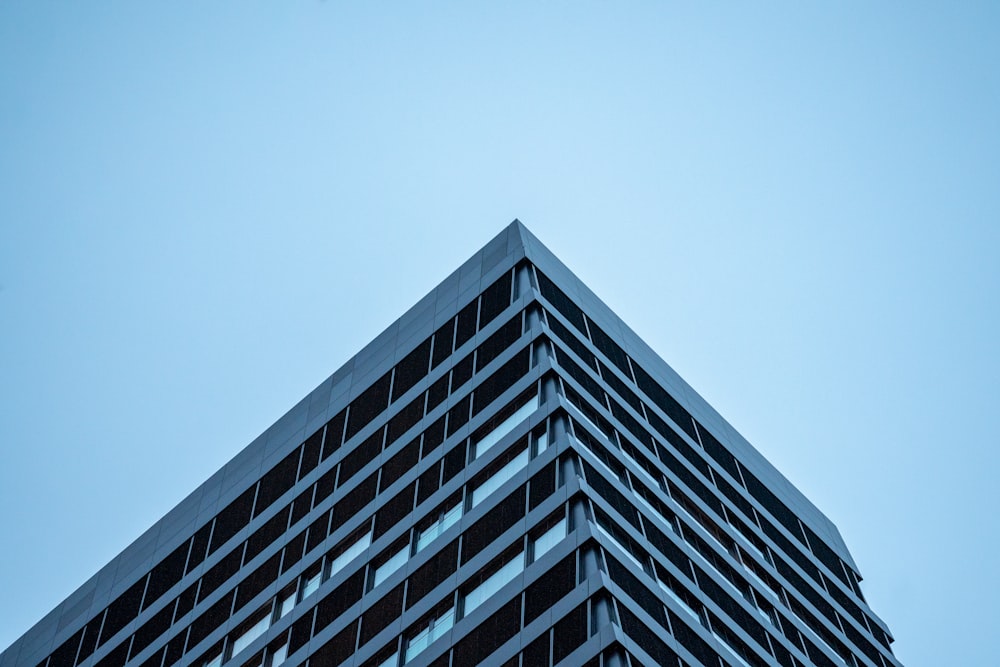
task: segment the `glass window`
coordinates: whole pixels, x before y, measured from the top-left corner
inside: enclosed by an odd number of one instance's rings
[[[221,667],[222,663],[223,655],[221,652],[208,659],[203,663],[203,667]]]
[[[535,442],[535,448],[536,456],[541,454],[543,452],[548,448],[548,434],[547,430],[543,430],[537,434]]]
[[[533,541],[533,558],[536,560],[556,545],[566,536],[567,526],[567,520],[564,518],[557,523]]]
[[[270,667],[276,667],[281,664],[286,660],[288,651],[288,645],[286,642],[272,652],[269,663]]]
[[[489,478],[472,491],[471,500],[471,507],[474,507],[500,487],[528,464],[530,457],[528,449],[524,449],[511,460]]]
[[[696,623],[700,623],[701,621],[699,613],[664,581],[657,579],[658,583],[661,589],[685,611]]]
[[[475,588],[465,595],[463,611],[466,616],[506,584],[512,580],[524,570],[524,552],[516,556],[487,578]]]
[[[600,533],[619,548],[624,554],[627,557],[641,569],[645,571],[646,568],[641,561],[608,530],[598,522],[596,526]]]
[[[295,595],[294,590],[287,594],[284,598],[279,601],[277,606],[278,618],[282,618],[290,612],[294,608],[295,602]]]
[[[265,633],[270,626],[270,614],[262,618],[234,641],[232,647],[232,654],[235,655],[244,649],[258,637]]]
[[[460,502],[453,507],[445,512],[439,519],[418,534],[416,549],[418,553],[435,539],[458,521],[462,515],[462,508]]]
[[[430,645],[434,641],[445,634],[454,625],[454,608],[451,608],[439,616],[432,619],[426,627],[408,640],[404,658],[404,662],[408,662],[412,660]]]
[[[398,663],[399,655],[398,650],[386,659],[377,665],[377,667],[397,667]]]
[[[498,442],[537,409],[539,404],[538,397],[536,394],[524,405],[519,408],[509,417],[473,445],[473,458],[479,458],[486,451]]]
[[[409,545],[404,545],[403,548],[393,555],[375,570],[373,578],[373,587],[377,586],[407,562],[409,554]]]
[[[302,587],[302,591],[300,596],[300,600],[305,598],[315,592],[319,588],[321,581],[321,572],[316,572],[315,574],[306,578]]]
[[[743,667],[752,667],[733,646],[728,641],[715,631],[712,632],[714,636],[722,647],[726,649],[729,654],[737,663]]]
[[[356,542],[347,547],[342,553],[332,560],[331,567],[330,576],[334,575],[355,558],[365,551],[371,545],[371,533],[368,533]]]

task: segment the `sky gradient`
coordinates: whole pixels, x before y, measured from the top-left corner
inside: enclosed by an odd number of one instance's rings
[[[996,665],[997,593],[1000,352],[1000,11],[995,3],[849,3],[779,6],[638,2],[456,3],[67,3],[11,1],[0,4],[0,532],[0,651],[7,646],[517,216],[839,527],[865,578],[867,600],[895,633],[897,656],[907,665]]]

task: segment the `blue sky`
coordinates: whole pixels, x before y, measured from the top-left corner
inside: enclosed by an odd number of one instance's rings
[[[757,6],[721,3],[159,3],[0,3],[0,452],[0,647],[5,647],[517,216],[838,525],[862,570],[867,598],[896,634],[896,654],[908,665],[995,665],[997,514],[1000,264],[1000,13],[992,3],[844,3]]]

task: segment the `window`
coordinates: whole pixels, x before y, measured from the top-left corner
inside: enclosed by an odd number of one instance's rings
[[[383,661],[378,664],[377,667],[396,667],[398,664],[399,655],[398,651],[397,651]]]
[[[533,559],[536,560],[560,542],[567,535],[567,520],[564,517],[532,542]]]
[[[721,646],[726,649],[729,654],[737,663],[743,667],[752,667],[733,646],[723,637],[720,634],[713,630],[713,634]]]
[[[404,658],[404,662],[410,662],[433,642],[450,630],[454,623],[455,611],[453,607],[443,613],[430,620],[427,626],[408,640]]]
[[[300,596],[300,600],[304,599],[313,593],[319,588],[321,581],[321,572],[317,570],[316,574],[304,576],[303,581],[302,590]]]
[[[537,409],[539,404],[538,396],[536,394],[510,416],[474,444],[473,449],[473,458],[479,458],[486,451],[498,442]]]
[[[236,655],[250,644],[257,638],[266,632],[270,625],[270,614],[264,616],[234,640],[232,647],[232,655]]]
[[[535,441],[535,455],[537,456],[544,452],[548,448],[549,440],[547,430],[542,430],[536,434]]]
[[[208,659],[203,662],[203,667],[221,667],[223,659],[223,653],[219,651],[219,653]]]
[[[471,498],[471,507],[474,507],[500,487],[528,464],[530,456],[529,450],[526,448],[519,453],[490,477],[472,491]]]
[[[460,502],[450,509],[446,511],[432,524],[419,533],[417,538],[416,551],[419,552],[458,521],[462,515],[462,507]]]
[[[497,571],[490,575],[464,596],[463,614],[467,615],[493,595],[501,588],[521,573],[524,569],[524,553],[520,552],[512,559],[500,567]]]
[[[277,611],[278,609],[278,618],[282,618],[290,612],[294,608],[295,602],[295,594],[294,589],[286,595],[278,604]]]
[[[276,667],[281,664],[286,660],[288,652],[288,645],[287,642],[272,651],[268,664],[271,667]]]
[[[342,553],[333,559],[331,563],[330,575],[331,577],[367,549],[371,543],[371,533],[368,533],[354,543],[344,549]]]
[[[691,604],[690,604],[674,590],[670,583],[665,582],[661,579],[657,579],[659,586],[672,600],[678,604],[682,610],[690,616],[695,623],[700,623],[701,619],[699,614]],[[677,585],[676,580],[672,584]]]
[[[372,588],[376,587],[407,562],[409,555],[409,544],[404,544],[401,549],[391,556],[374,570]]]

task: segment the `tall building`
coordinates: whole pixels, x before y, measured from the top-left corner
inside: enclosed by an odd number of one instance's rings
[[[869,608],[860,591],[858,569],[834,526],[516,220],[448,278],[0,655],[0,667],[262,666],[461,667],[484,664],[504,667],[706,665],[714,667],[895,666],[887,627]]]

